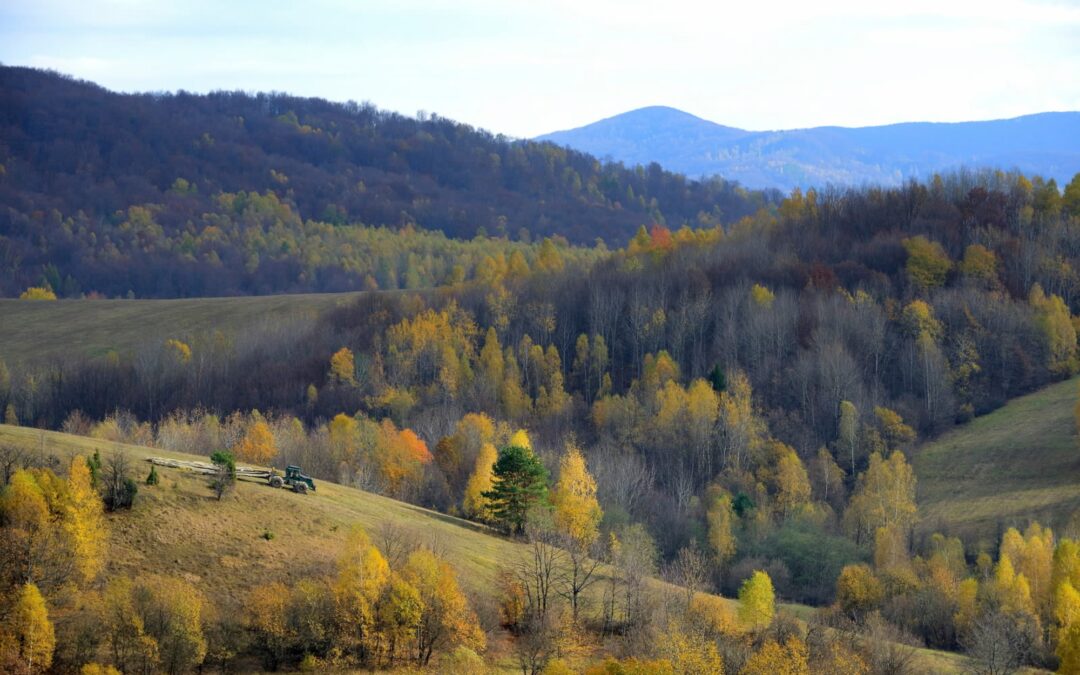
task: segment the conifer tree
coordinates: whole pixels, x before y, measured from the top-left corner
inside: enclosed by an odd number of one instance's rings
[[[482,494],[489,501],[492,514],[496,521],[512,532],[519,533],[523,532],[529,510],[535,505],[546,504],[548,497],[548,476],[547,471],[537,457],[528,448],[512,445],[501,449],[493,470],[493,489]]]

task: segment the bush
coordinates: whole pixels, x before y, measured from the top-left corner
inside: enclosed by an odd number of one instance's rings
[[[146,479],[146,485],[151,486],[155,486],[159,484],[159,476],[156,471],[156,467],[152,466],[149,474]]]

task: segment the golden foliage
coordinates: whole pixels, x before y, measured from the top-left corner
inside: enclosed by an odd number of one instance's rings
[[[40,301],[57,301],[57,296],[51,288],[47,287],[28,287],[19,297],[20,300]]]
[[[916,478],[903,453],[895,450],[886,461],[876,452],[871,455],[869,467],[860,476],[844,517],[847,527],[860,536],[867,538],[877,531],[878,527],[895,526],[905,534],[917,519],[917,507],[915,501]]]
[[[253,420],[248,426],[244,435],[234,448],[235,455],[240,459],[258,464],[266,465],[276,456],[278,451],[273,433],[266,421],[260,416],[253,416]]]
[[[988,286],[997,285],[997,270],[998,260],[994,253],[980,244],[971,244],[965,250],[963,259],[959,266],[960,273],[964,276]]]
[[[170,339],[165,342],[165,350],[177,363],[186,364],[190,362],[192,357],[192,351],[189,345],[177,339]]]
[[[1058,673],[1067,674],[1080,673],[1080,622],[1075,622],[1058,634],[1058,643],[1055,653],[1059,660]]]
[[[551,500],[554,507],[554,521],[557,529],[568,537],[578,546],[584,548],[592,544],[598,536],[598,526],[603,514],[596,497],[597,487],[596,482],[588,471],[584,457],[576,446],[568,444],[566,452],[560,462],[559,479],[551,493]]]
[[[852,617],[857,619],[878,608],[884,597],[884,591],[883,586],[868,565],[862,564],[844,566],[837,581],[836,600],[843,611]]]
[[[924,291],[943,285],[947,275],[952,267],[952,263],[939,243],[929,240],[924,236],[920,235],[915,237],[905,239],[901,242],[908,254],[906,268],[910,281],[919,289]]]
[[[355,374],[355,360],[353,352],[348,347],[343,347],[332,355],[330,360],[329,377],[332,382],[342,385],[354,386],[357,384]]]
[[[827,673],[831,675],[867,675],[871,672],[869,666],[861,656],[840,642],[833,640],[821,655],[816,658],[811,667],[812,671],[816,673]]]
[[[377,645],[377,640],[374,633],[376,618],[377,604],[385,588],[390,581],[391,573],[387,561],[373,544],[361,526],[357,525],[351,529],[337,564],[338,573],[332,587],[335,606],[335,613],[343,644],[346,648],[369,649]]]
[[[107,540],[107,528],[103,514],[103,501],[91,484],[91,474],[85,458],[76,455],[71,461],[67,483],[67,496],[63,521],[63,528],[74,552],[74,562],[83,582],[88,582],[94,579],[104,566],[104,557]]]
[[[709,635],[716,637],[724,635],[734,635],[741,632],[741,626],[735,612],[727,601],[717,596],[703,593],[696,593],[691,600],[688,613],[688,617],[693,624]]]
[[[708,529],[707,539],[710,551],[721,564],[732,558],[736,552],[737,540],[733,530],[735,516],[730,495],[716,486],[712,486],[709,491],[710,497],[706,514],[706,518]]]
[[[718,649],[716,641],[696,632],[683,630],[673,623],[668,625],[664,639],[658,649],[660,655],[671,664],[674,672],[680,675],[720,675],[724,672],[723,661]]]
[[[1069,309],[1062,298],[1053,294],[1046,296],[1041,286],[1036,283],[1032,288],[1028,301],[1038,314],[1038,323],[1046,339],[1049,352],[1048,366],[1054,373],[1069,374],[1076,371],[1077,365],[1077,334],[1072,322],[1072,317]]]
[[[747,627],[753,629],[762,629],[771,623],[775,613],[774,600],[774,589],[769,575],[765,571],[757,570],[741,585],[738,593],[739,605],[738,615],[741,622]]]
[[[475,652],[482,652],[486,646],[486,636],[481,628],[477,617],[459,586],[453,568],[430,551],[422,549],[411,554],[403,571],[403,577],[417,589],[422,603],[422,614],[419,621],[416,636],[419,661],[426,665],[434,651],[463,647]]]
[[[49,617],[45,601],[36,585],[29,583],[18,589],[14,604],[0,628],[0,666],[14,667],[23,672],[32,673],[44,672],[51,666],[56,642],[54,629]]]
[[[810,669],[808,661],[808,650],[806,644],[799,638],[791,636],[781,645],[773,640],[766,641],[759,650],[752,655],[740,671],[740,675],[810,675]]]
[[[79,675],[122,675],[121,672],[111,665],[103,665],[95,663],[88,663],[83,665],[79,671]]]
[[[768,288],[758,284],[754,284],[750,291],[750,295],[751,299],[756,306],[763,308],[771,308],[775,299],[774,293]]]
[[[487,499],[482,494],[491,490],[493,485],[493,475],[492,470],[498,457],[498,451],[492,443],[484,443],[481,448],[476,460],[475,468],[466,485],[464,495],[462,509],[467,516],[483,521],[490,521],[492,516]]]

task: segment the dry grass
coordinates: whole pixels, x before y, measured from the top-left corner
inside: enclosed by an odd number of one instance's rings
[[[54,355],[100,356],[112,351],[123,353],[134,350],[144,343],[220,331],[232,333],[249,326],[293,320],[313,319],[328,310],[354,300],[360,293],[341,293],[160,300],[63,300],[52,302],[34,302],[0,298],[0,358],[11,364],[19,364]]]
[[[259,585],[279,580],[289,586],[301,578],[332,573],[334,561],[351,525],[360,523],[378,544],[379,531],[390,525],[436,545],[457,570],[463,587],[474,596],[491,598],[498,570],[520,558],[527,548],[477,524],[344,486],[321,481],[315,494],[301,495],[258,482],[240,481],[235,491],[219,502],[213,498],[205,477],[180,470],[157,467],[161,484],[150,488],[141,483],[151,466],[145,460],[152,455],[192,460],[206,458],[35,429],[0,425],[0,444],[16,445],[63,458],[100,451],[104,458],[122,452],[130,459],[141,488],[133,511],[110,515],[109,576],[151,573],[180,576],[214,594],[242,605],[248,593]],[[919,650],[918,669],[928,673],[962,673],[963,656],[929,650]],[[514,672],[516,665],[506,651],[506,639],[497,639],[494,657],[499,671]],[[783,605],[784,609],[805,621],[815,610],[802,605]],[[598,645],[585,652],[601,658],[603,649]],[[657,580],[656,586],[670,593],[677,589]],[[275,535],[271,541],[262,537],[267,530]]]
[[[913,461],[918,481],[918,499],[923,531],[941,531],[961,536],[975,546],[995,546],[1003,527],[1022,526],[1034,520],[1060,528],[1080,506],[1080,461],[1073,415],[1080,377],[1050,386],[1032,394],[1016,399],[993,413],[980,417],[924,446],[915,453]]]

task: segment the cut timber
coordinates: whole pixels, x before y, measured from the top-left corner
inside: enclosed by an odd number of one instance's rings
[[[212,474],[217,472],[215,465],[211,463],[198,461],[187,461],[158,457],[151,457],[146,460],[153,464],[165,467],[182,469],[204,474]],[[250,467],[237,466],[235,472],[237,477],[267,480],[274,475],[272,471]]]

